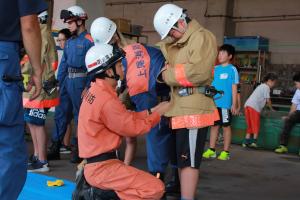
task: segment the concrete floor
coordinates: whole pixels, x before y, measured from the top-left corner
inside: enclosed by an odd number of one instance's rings
[[[278,155],[270,151],[245,149],[236,145],[232,145],[231,154],[231,160],[227,161],[211,160],[203,160],[200,171],[200,181],[197,193],[198,200],[254,200],[300,200],[300,158],[294,154]],[[44,175],[47,175],[62,178],[74,181],[76,165],[69,162],[69,154],[62,154],[61,160],[49,162],[52,170]],[[147,169],[146,163],[144,139],[142,137],[138,142],[139,144],[137,156],[133,164],[136,167],[143,170]],[[47,130],[52,130],[52,119],[47,121]],[[29,140],[28,144],[30,149],[31,143]],[[167,198],[171,200],[175,198]]]

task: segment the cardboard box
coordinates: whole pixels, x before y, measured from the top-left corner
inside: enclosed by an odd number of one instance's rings
[[[144,26],[131,24],[131,33],[137,35],[141,35],[143,27]]]
[[[112,19],[116,24],[119,31],[121,32],[130,33],[131,31],[131,21],[126,19],[120,18],[114,18],[116,19]]]

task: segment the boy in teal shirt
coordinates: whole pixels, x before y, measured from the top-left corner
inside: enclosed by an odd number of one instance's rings
[[[229,150],[231,141],[231,117],[233,113],[235,115],[239,112],[237,108],[237,85],[239,82],[239,78],[237,70],[231,63],[235,53],[235,48],[231,45],[225,44],[220,47],[219,51],[218,58],[219,65],[215,66],[214,71],[214,79],[212,84],[216,89],[225,92],[222,96],[219,94],[215,96],[215,103],[218,109],[220,117],[220,120],[216,121],[214,125],[210,130],[210,148],[206,150],[203,154],[203,158],[216,158],[217,154],[215,148],[218,136],[220,126],[223,128],[224,142],[224,149],[217,158],[220,160],[229,160],[230,156]]]

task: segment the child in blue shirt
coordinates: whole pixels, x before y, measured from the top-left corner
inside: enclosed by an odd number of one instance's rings
[[[217,154],[215,148],[218,136],[220,126],[223,128],[224,142],[224,149],[217,158],[220,160],[227,160],[231,157],[229,151],[231,140],[231,119],[232,114],[236,115],[239,112],[237,108],[237,86],[239,82],[239,78],[237,70],[231,63],[235,53],[235,48],[231,45],[225,44],[220,47],[218,57],[219,65],[215,66],[214,71],[214,79],[212,84],[217,90],[221,90],[225,93],[222,95],[215,95],[215,103],[217,107],[219,112],[220,120],[216,121],[214,125],[210,130],[210,148],[206,150],[203,154],[203,158],[216,158]]]

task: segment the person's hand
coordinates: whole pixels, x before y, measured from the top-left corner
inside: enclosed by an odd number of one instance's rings
[[[241,110],[240,106],[236,108],[236,115],[240,115],[241,111]]]
[[[231,112],[233,115],[237,115],[238,113],[238,111],[235,105],[232,105],[231,108]]]
[[[30,98],[30,101],[35,99],[40,95],[42,88],[42,70],[35,70],[32,76],[31,75],[31,80],[29,82],[27,87],[25,91],[29,92],[30,90],[31,92],[32,87],[35,86],[34,89],[34,91]]]
[[[166,112],[169,110],[171,104],[169,103],[171,102],[165,101],[163,102],[162,102],[156,106],[151,109],[152,112],[156,112],[161,116]]]
[[[282,116],[281,119],[283,120],[285,120],[289,117],[287,116]]]

